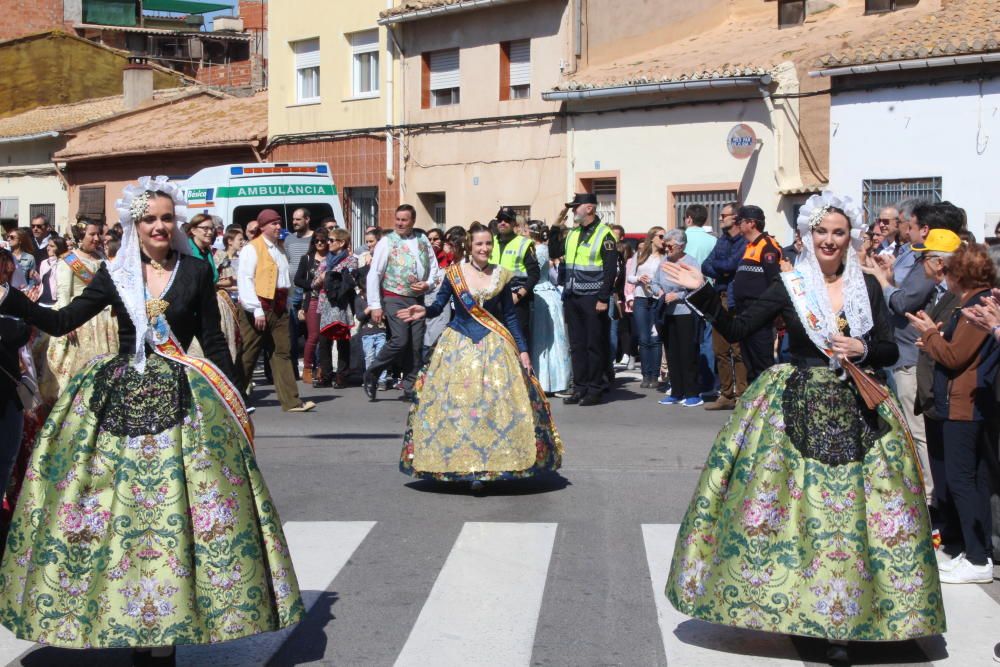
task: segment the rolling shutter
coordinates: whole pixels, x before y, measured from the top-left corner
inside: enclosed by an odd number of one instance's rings
[[[430,54],[430,90],[445,90],[460,87],[459,66],[459,52],[456,48],[451,50],[434,52]]]
[[[531,73],[530,50],[530,40],[515,41],[510,43],[510,86],[530,85]]]

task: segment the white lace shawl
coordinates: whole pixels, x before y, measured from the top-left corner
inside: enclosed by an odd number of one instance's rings
[[[172,231],[171,247],[180,254],[191,254],[190,245],[179,226],[186,220],[187,203],[182,195],[179,187],[165,176],[145,176],[138,179],[138,185],[129,185],[124,189],[122,198],[116,201],[116,209],[124,231],[119,252],[109,266],[109,273],[135,329],[135,344],[133,364],[140,372],[144,370],[146,358],[145,345],[149,331],[146,309],[146,294],[142,266],[140,245],[135,220],[145,214],[147,193],[162,192],[170,196],[174,201],[176,225]]]
[[[813,343],[821,350],[828,349],[830,337],[840,332],[837,324],[838,314],[834,313],[825,282],[814,248],[812,231],[831,207],[841,208],[846,214],[851,226],[851,243],[845,254],[846,259],[843,280],[844,312],[852,336],[860,337],[868,333],[874,325],[870,301],[858,254],[863,241],[864,226],[861,213],[850,197],[837,195],[825,190],[821,195],[813,195],[801,209],[796,223],[803,242],[803,250],[795,265],[795,271],[803,277],[809,300],[818,307],[809,311],[820,320],[815,327],[804,327]],[[831,359],[831,366],[837,366],[836,362]],[[796,303],[797,312],[800,304]],[[800,319],[804,313],[799,312]]]

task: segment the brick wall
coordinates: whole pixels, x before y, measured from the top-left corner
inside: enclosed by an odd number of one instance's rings
[[[24,35],[64,27],[63,16],[63,0],[4,0],[0,6],[0,40],[15,38]]]
[[[394,211],[401,201],[397,182],[389,183],[385,173],[385,140],[380,137],[355,137],[329,141],[321,141],[290,145],[277,146],[267,157],[270,162],[328,162],[346,216],[350,215],[344,193],[346,188],[361,187],[378,187],[379,225],[383,228],[391,228],[394,218]],[[398,151],[394,161],[398,164]],[[393,149],[399,150],[398,142]]]
[[[252,71],[251,62],[247,60],[225,64],[210,64],[199,68],[195,77],[202,84],[214,86],[237,87],[250,86],[252,81]]]
[[[240,0],[239,5],[239,16],[244,20],[244,29],[249,31],[266,30],[266,4],[261,0]]]

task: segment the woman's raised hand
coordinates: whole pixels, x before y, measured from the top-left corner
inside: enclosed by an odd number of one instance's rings
[[[705,282],[705,278],[699,269],[691,265],[678,262],[666,262],[661,265],[661,269],[668,279],[672,282],[690,290],[695,290],[701,287]]]

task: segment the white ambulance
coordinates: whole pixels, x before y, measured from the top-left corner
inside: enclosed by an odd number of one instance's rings
[[[188,201],[188,218],[200,212],[216,216],[226,225],[237,224],[245,227],[248,222],[255,219],[261,210],[269,208],[276,210],[282,217],[285,227],[290,229],[292,213],[298,208],[309,209],[312,228],[317,227],[323,219],[333,216],[343,228],[344,217],[336,186],[327,163],[255,163],[224,165],[203,169],[184,181],[182,188]]]

